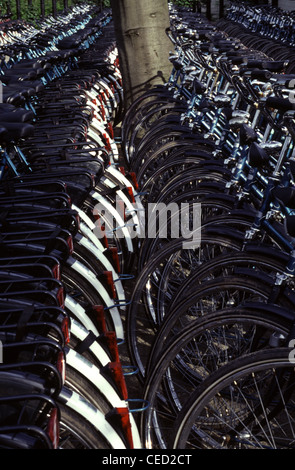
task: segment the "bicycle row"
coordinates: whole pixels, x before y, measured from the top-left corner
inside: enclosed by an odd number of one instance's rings
[[[140,244],[138,274],[127,313],[127,332],[131,358],[139,369],[138,377],[144,389],[144,398],[150,405],[141,416],[140,429],[143,445],[148,448],[236,448],[294,448],[294,362],[291,357],[294,340],[294,122],[293,75],[285,73],[289,64],[287,60],[272,60],[265,53],[245,46],[238,38],[229,36],[202,16],[171,8],[171,27],[166,31],[175,46],[170,58],[173,66],[170,79],[165,85],[156,87],[136,100],[126,112],[122,124],[122,139],[125,158],[131,170],[135,172],[146,212],[145,226],[150,230]]]
[[[1,212],[0,271],[1,349],[0,396],[0,448],[93,448],[108,449],[141,448],[141,441],[133,413],[143,408],[142,400],[131,401],[128,394],[127,377],[137,372],[136,367],[121,364],[120,346],[125,340],[122,318],[128,304],[124,284],[130,277],[130,266],[137,247],[137,233],[140,229],[141,206],[133,173],[126,174],[118,168],[118,151],[112,129],[122,117],[123,96],[116,48],[113,41],[103,38],[103,31],[112,22],[109,10],[99,16],[95,7],[79,4],[70,13],[55,20],[49,19],[50,28],[41,28],[37,35],[23,25],[2,44],[1,74],[3,86],[3,101],[0,105],[1,178],[0,183]]]
[[[239,4],[232,2],[228,8],[225,17],[216,22],[219,29],[223,30],[231,36],[237,37],[248,47],[265,52],[268,56],[276,60],[289,60],[289,65],[287,69],[287,73],[294,73],[294,15],[292,11],[287,11],[277,8],[272,8],[266,5],[258,6],[254,6]]]

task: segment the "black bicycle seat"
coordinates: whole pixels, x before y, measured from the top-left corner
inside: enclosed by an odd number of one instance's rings
[[[34,131],[34,126],[30,124],[21,122],[7,122],[5,119],[1,120],[1,114],[0,116],[0,127],[2,127],[7,131],[1,135],[0,133],[0,142],[5,143],[14,142],[20,139],[26,138],[33,135]]]
[[[1,103],[0,106],[0,121],[14,123],[24,123],[33,120],[35,116],[33,112],[32,111],[20,108],[15,108],[15,109],[11,111],[7,111],[6,112],[4,108],[1,108]]]

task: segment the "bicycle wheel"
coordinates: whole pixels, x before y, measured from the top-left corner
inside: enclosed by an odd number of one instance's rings
[[[127,140],[128,144],[128,153],[130,162],[135,160],[137,152],[144,152],[145,146],[149,147],[150,141],[159,142],[163,140],[167,141],[172,139],[171,132],[174,130],[175,124],[178,124],[178,128],[179,135],[187,130],[184,126],[181,130],[179,123],[180,119],[179,118],[182,113],[186,111],[185,107],[181,107],[179,103],[174,101],[170,101],[163,103],[154,100],[153,106],[149,105],[147,109],[143,109],[142,111],[144,115],[133,128],[132,132]],[[169,115],[169,119],[174,118],[175,122],[171,122],[165,126],[165,119],[166,121]]]
[[[275,349],[256,352],[235,360],[223,367],[213,374],[196,389],[190,400],[182,410],[175,424],[175,436],[171,443],[171,447],[185,449],[205,448],[210,449],[289,449],[294,448],[294,429],[295,423],[294,408],[294,365],[289,359],[290,348],[275,348]]]
[[[275,278],[277,274],[285,271],[289,258],[288,254],[269,246],[264,246],[252,244],[245,246],[244,251],[239,251],[224,255],[218,256],[210,261],[204,263],[195,271],[188,278],[179,288],[170,305],[170,309],[172,309],[187,296],[187,292],[192,289],[193,284],[204,282],[223,276],[225,277],[233,275],[239,269],[250,269],[253,271],[263,273]]]
[[[138,167],[134,170],[137,176],[137,180],[141,187],[142,187],[149,178],[160,168],[168,162],[173,160],[174,154],[170,153],[174,150],[173,149],[182,146],[183,151],[187,148],[185,140],[183,136],[180,139],[172,140],[159,146],[156,146],[156,150],[150,154],[146,152],[144,154],[144,158],[138,160]],[[196,140],[194,147],[194,155],[197,163],[197,159],[198,157],[200,162],[209,160],[211,156],[206,147],[200,140]],[[198,156],[196,152],[198,148],[199,149]]]
[[[226,309],[208,315],[183,329],[168,345],[146,379],[144,397],[149,400],[150,407],[141,418],[142,435],[147,447],[167,447],[171,434],[171,428],[178,415],[198,386],[209,376],[227,363],[248,353],[270,347],[273,338],[287,337],[292,322],[289,315],[285,315],[276,307],[272,310],[267,308],[261,310],[253,308],[241,307],[233,310]]]
[[[137,316],[130,329],[129,335],[130,339],[130,345],[133,349],[133,359],[136,363],[143,377],[146,372],[147,364],[151,359],[151,350],[153,354],[153,360],[158,357],[165,342],[169,331],[170,336],[176,333],[199,317],[228,306],[235,307],[246,301],[264,301],[269,299],[273,289],[273,278],[256,274],[251,269],[245,270],[239,275],[218,278],[198,284],[192,282],[191,291],[186,291],[186,297],[170,311],[171,295],[172,289],[170,283],[175,288],[175,274],[172,270],[168,277],[160,280],[158,293],[158,305],[154,302],[155,310],[145,309],[145,319],[143,315],[143,311],[137,303]],[[290,308],[294,308],[294,297],[287,289],[277,300],[280,305]],[[141,343],[140,339],[144,333],[141,325],[145,325],[145,338],[150,340]],[[160,329],[161,324],[165,324],[165,329]],[[157,317],[153,318],[156,313]]]
[[[98,219],[101,221],[102,230],[95,230],[96,234],[100,238],[104,233],[110,247],[115,247],[121,255],[120,258],[120,262],[127,264],[134,251],[134,242],[131,237],[129,227],[125,222],[124,217],[124,210],[118,209],[113,205],[107,197],[97,192],[92,192],[85,202],[85,208],[86,212],[95,225]]]
[[[60,426],[60,440],[59,449],[107,449],[116,448],[109,441],[108,436],[103,433],[103,427],[101,431],[94,425],[94,421],[89,420],[79,412],[62,403],[59,403],[60,413],[61,411]],[[98,417],[102,424],[105,423],[105,419],[103,415],[99,416],[99,412],[91,404],[91,416],[96,418]],[[123,444],[121,439],[117,435],[118,446],[117,448],[126,448]],[[113,437],[115,433],[111,426],[105,426]],[[90,414],[90,407],[88,411]]]
[[[126,113],[126,118],[124,118],[121,131],[121,137],[122,139],[124,156],[129,163],[132,161],[132,152],[133,148],[130,144],[133,139],[133,134],[137,132],[140,128],[141,123],[145,120],[146,116],[151,115],[151,124],[154,122],[152,114],[159,108],[168,104],[169,102],[172,106],[177,106],[177,103],[181,104],[179,100],[173,98],[170,92],[163,94],[159,93],[155,96],[150,95],[149,99],[147,94],[144,98],[144,100],[141,104],[133,113],[129,115],[130,109],[128,109],[128,113]],[[136,103],[133,103],[131,107],[133,109]],[[129,155],[129,150],[131,152]]]
[[[97,368],[93,363],[88,361],[78,353],[68,349],[66,359],[66,377],[65,386],[69,389],[77,393],[84,398],[96,408],[106,415],[116,408],[126,408],[127,404],[128,394],[121,364],[115,364],[112,371],[108,366]]]
[[[105,320],[109,331],[116,331],[117,337],[120,338],[124,338],[124,332],[119,310],[114,301],[110,297],[107,291],[99,281],[94,276],[90,276],[88,279],[84,278],[81,274],[68,267],[64,266],[62,273],[62,280],[65,286],[67,293],[79,303],[82,307],[87,309],[89,305],[95,306],[96,305],[103,305],[105,308]]]
[[[202,146],[203,150],[209,149],[208,148],[205,141],[204,146],[202,137],[199,139],[194,136],[186,134],[176,140],[172,140],[160,146],[155,150],[152,153],[153,158],[159,160],[158,167],[165,162],[165,161],[170,154],[180,148],[182,152],[183,151],[192,149],[192,151]],[[131,170],[135,172],[138,178],[138,173],[146,159],[146,155],[140,153],[136,159],[131,165]]]
[[[79,394],[95,406],[99,410],[106,414],[108,412],[112,409],[110,405],[102,394],[99,393],[98,389],[94,387],[91,383],[85,380],[76,370],[72,368],[67,364],[66,369],[66,374],[67,378],[65,384],[65,386]]]
[[[188,169],[194,168],[194,165],[198,165],[200,162],[200,155],[196,152],[188,152],[188,155],[183,154],[179,156],[173,156],[173,158],[169,159],[162,165],[158,169],[154,171],[152,175],[146,180],[141,189],[143,196],[142,200],[145,205],[151,202],[156,202],[159,195],[166,191],[161,189],[168,184],[176,175],[183,174],[184,172],[188,173]],[[208,161],[211,157],[211,155],[208,151]],[[202,149],[202,154],[204,153],[204,149]]]
[[[201,196],[214,197],[216,192],[218,196],[225,191],[225,184],[229,181],[230,177],[229,173],[220,165],[214,163],[210,164],[210,161],[205,158],[197,162],[198,156],[195,156],[197,165],[191,166],[189,174],[186,169],[178,172],[169,179],[165,184],[161,186],[159,191],[156,191],[156,197],[153,202],[168,204],[170,202],[175,202],[179,204],[182,202],[197,201]],[[223,204],[226,201],[228,207],[233,207],[236,200],[233,195],[223,194],[222,199]],[[142,187],[142,190],[148,190],[148,179]],[[171,159],[167,159],[167,164],[169,164]],[[172,158],[171,163],[175,163]]]
[[[139,267],[141,270],[151,256],[163,248],[170,241],[175,238],[175,234],[178,228],[178,233],[181,234],[183,229],[194,225],[196,218],[200,219],[200,225],[203,227],[230,227],[231,230],[235,230],[239,233],[243,233],[252,226],[255,216],[255,212],[241,210],[231,211],[228,203],[229,199],[224,198],[222,199],[202,197],[200,195],[200,199],[196,198],[193,202],[184,200],[180,203],[172,201],[166,206],[156,205],[157,212],[153,210],[149,216],[147,223],[150,232],[154,235],[144,239],[140,248]],[[168,213],[168,209],[171,210],[172,215],[168,217],[166,225],[167,229],[164,237],[163,227],[159,222],[163,217],[163,213]],[[268,238],[264,236],[265,243]],[[180,212],[182,217],[178,216]],[[196,191],[198,195],[200,191]],[[185,202],[185,206],[181,205]],[[200,205],[196,206],[197,202]]]
[[[229,231],[227,236],[223,233],[219,233],[213,228],[205,227],[201,232],[201,246],[195,249],[187,249],[184,244],[185,240],[180,238],[167,243],[144,267],[135,284],[127,314],[127,322],[126,329],[132,362],[139,366],[139,377],[144,374],[145,367],[141,355],[145,357],[144,362],[146,361],[152,344],[159,326],[165,316],[165,312],[179,287],[192,271],[206,261],[214,258],[219,255],[231,252],[241,248],[237,235]]]
[[[140,119],[145,114],[141,112],[142,108],[150,102],[152,106],[155,99],[158,103],[161,99],[164,103],[165,102],[172,97],[172,93],[163,86],[159,85],[150,90],[144,93],[135,100],[128,108],[124,116],[122,123],[121,130],[121,134],[122,142],[128,142],[128,137],[133,128]]]
[[[263,302],[268,301],[273,291],[274,282],[272,277],[264,275],[260,272],[254,273],[251,268],[241,270],[241,274],[223,277],[225,273],[222,273],[222,277],[216,277],[215,279],[205,282],[201,280],[191,283],[190,289],[186,289],[186,296],[173,305],[170,309],[166,308],[165,315],[159,329],[151,351],[149,353],[149,358],[150,368],[157,359],[161,353],[163,346],[172,339],[175,334],[176,334],[188,324],[192,325],[195,319],[205,316],[209,313],[220,310],[226,307],[236,308],[244,302],[256,301]],[[285,292],[277,299],[277,304],[285,308],[294,309],[295,302],[295,298],[291,290],[285,289]],[[192,292],[191,296],[188,292]]]

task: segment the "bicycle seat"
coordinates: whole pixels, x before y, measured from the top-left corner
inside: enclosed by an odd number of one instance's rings
[[[248,156],[250,165],[253,167],[258,168],[262,168],[269,160],[269,156],[266,150],[263,149],[260,145],[255,142],[251,142],[253,143],[250,146]]]
[[[45,56],[49,62],[50,63],[61,62],[65,60],[70,58],[73,53],[72,51],[47,51],[45,55]]]
[[[293,187],[277,187],[273,189],[272,193],[275,198],[283,205],[291,209],[295,209],[295,188]]]
[[[81,42],[86,39],[87,36],[77,33],[75,34],[74,34],[70,37],[63,38],[62,40],[58,42],[57,46],[59,49],[66,50],[73,50],[81,45]]]
[[[4,143],[8,143],[18,141],[19,139],[23,139],[33,135],[34,131],[34,126],[30,124],[26,123],[18,122],[17,123],[13,122],[8,122],[4,120],[6,119],[1,120],[1,114],[0,117],[0,128],[3,127],[7,131],[1,135],[0,133],[0,142]]]
[[[11,112],[16,110],[17,109],[26,109],[24,108],[20,108],[15,106],[15,105],[7,103],[0,103],[0,113],[3,112]]]
[[[282,98],[274,96],[271,96],[266,99],[265,104],[266,107],[277,109],[277,110],[282,111],[294,110],[295,108],[295,103],[293,103],[287,98]]]
[[[30,68],[34,69],[45,68],[45,70],[48,66],[51,67],[51,66],[46,58],[42,57],[40,57],[36,59],[21,59],[21,61],[15,65],[19,65],[22,68]]]
[[[261,69],[250,69],[250,73],[251,79],[255,79],[265,81],[269,81],[273,75],[272,74],[269,70]]]
[[[193,93],[198,95],[199,94],[204,94],[206,90],[206,86],[201,82],[197,79],[195,78],[193,81]]]
[[[1,81],[6,84],[19,83],[17,82],[31,81],[35,80],[45,75],[46,71],[43,68],[33,69],[30,72],[26,69],[22,69],[15,67],[17,68],[10,69],[6,71],[4,75],[1,75]]]
[[[240,141],[241,145],[249,145],[254,142],[257,141],[258,137],[254,129],[246,124],[244,122],[240,127]]]
[[[2,108],[0,102],[0,121],[14,123],[20,122],[22,123],[26,122],[31,121],[33,120],[35,116],[33,112],[32,111],[20,108],[15,108],[14,110],[10,111],[5,111],[5,107]]]
[[[289,62],[288,60],[284,61],[263,61],[262,64],[262,68],[266,69],[273,72],[283,72],[286,68],[288,66]]]
[[[8,137],[9,134],[7,129],[0,124],[0,142],[5,142]]]
[[[285,227],[287,231],[288,234],[293,237],[295,236],[295,216],[293,215],[287,215],[285,218]]]
[[[244,116],[236,116],[238,117],[234,117],[229,120],[229,124],[231,128],[231,129],[235,130],[239,130],[243,124],[247,124],[248,120],[248,118]]]
[[[232,113],[232,117],[244,117],[248,119],[250,116],[250,115],[247,111],[239,110],[234,110]]]
[[[21,106],[25,104],[26,103],[26,99],[22,93],[23,92],[13,90],[13,89],[5,90],[6,86],[3,91],[3,102],[6,103],[12,104],[18,106],[18,105]]]
[[[223,94],[217,94],[213,99],[215,105],[219,107],[221,107],[229,105],[231,101],[231,97],[227,95]]]
[[[34,84],[33,86],[33,82],[31,82],[27,84],[24,82],[15,82],[8,85],[8,86],[3,89],[3,94],[7,94],[11,91],[20,93],[23,97],[28,98],[35,95],[36,93],[36,89]]]
[[[269,152],[273,152],[277,151],[281,149],[283,144],[281,143],[283,142],[275,141],[270,141],[268,142],[261,142],[260,144],[261,148],[262,148]]]

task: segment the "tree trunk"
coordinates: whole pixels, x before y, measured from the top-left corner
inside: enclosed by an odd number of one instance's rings
[[[125,106],[127,107],[141,94],[156,84],[163,83],[167,80],[172,69],[171,64],[168,59],[169,55],[169,51],[175,49],[164,31],[170,24],[168,6],[167,0],[111,0],[116,39],[119,54],[120,68],[122,74],[125,99]]]
[[[55,18],[57,18],[57,0],[52,0],[52,16]]]
[[[209,21],[211,21],[211,0],[206,0],[206,16]]]
[[[224,0],[219,0],[219,18],[223,18],[224,14]]]
[[[16,13],[17,19],[21,19],[21,7],[20,0],[16,0]]]
[[[40,4],[41,18],[44,18],[45,16],[45,0],[40,0]]]

